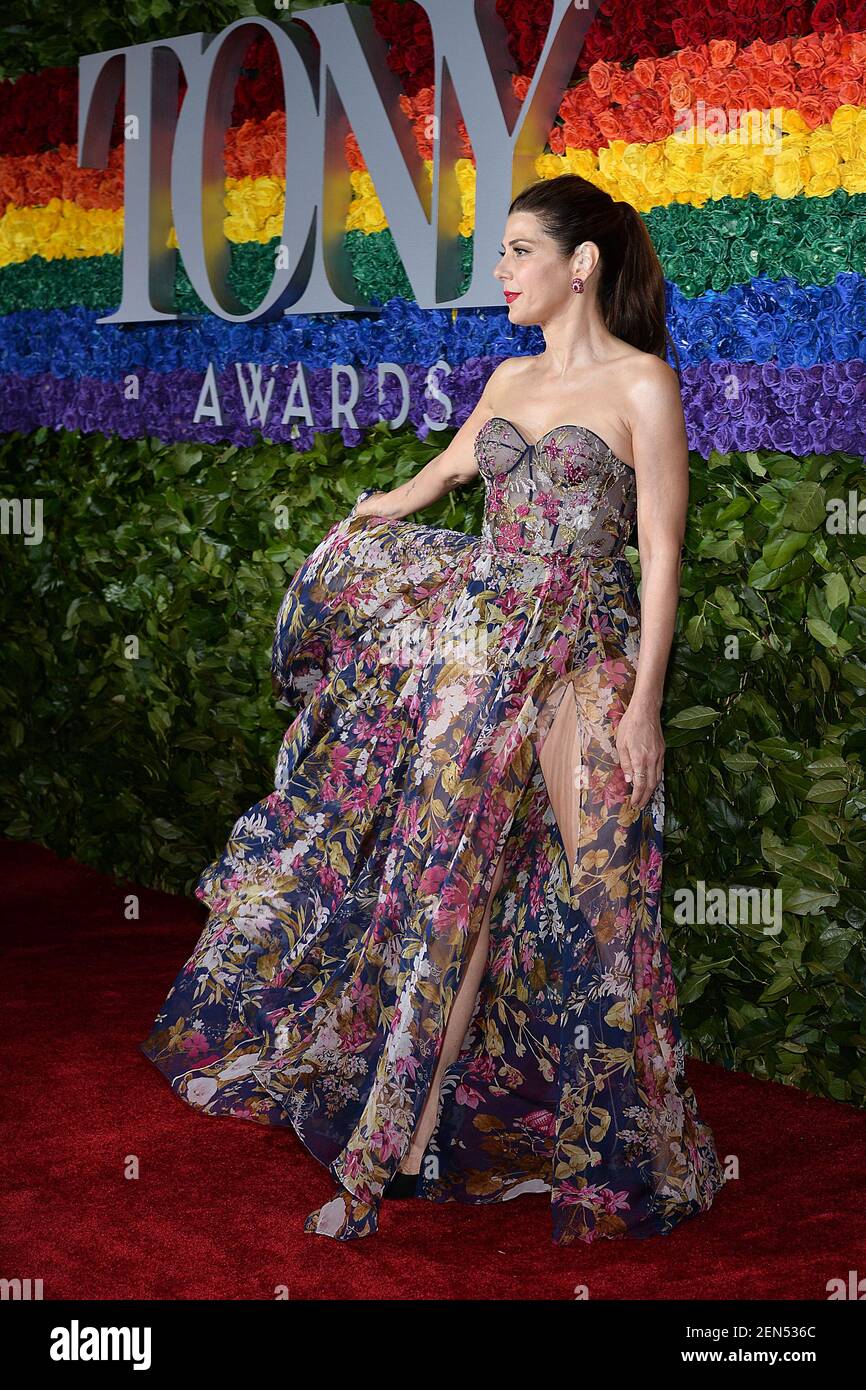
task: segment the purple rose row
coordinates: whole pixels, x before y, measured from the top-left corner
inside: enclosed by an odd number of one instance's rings
[[[261,365],[261,393],[274,383],[264,423],[255,411],[249,423],[235,366],[214,373],[209,405],[218,395],[221,423],[208,414],[195,419],[203,388],[204,373],[181,369],[168,372],[141,370],[134,382],[12,373],[0,377],[0,430],[29,433],[43,426],[132,438],[155,437],[165,442],[188,441],[253,445],[264,439],[289,444],[302,452],[312,446],[315,433],[338,429],[347,448],[362,444],[368,429],[380,420],[394,421],[404,403],[395,378],[387,376],[379,399],[376,373],[357,369],[357,399],[346,420],[332,410],[332,398],[348,399],[351,383],[324,369],[305,369],[303,376],[312,424],[297,415],[282,423],[286,402],[300,403],[295,366]],[[812,366],[779,368],[772,363],[706,362],[685,368],[680,382],[690,448],[706,458],[712,452],[774,449],[800,456],[810,453],[866,453],[866,365],[861,358]],[[470,358],[449,372],[416,365],[403,367],[409,384],[408,413],[399,423],[421,438],[459,426],[472,410],[498,358]],[[567,421],[594,428],[601,422],[588,416]],[[527,424],[519,401],[514,402],[515,425]],[[250,392],[249,364],[241,363],[241,369]]]

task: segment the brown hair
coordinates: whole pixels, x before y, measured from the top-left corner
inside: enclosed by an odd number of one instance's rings
[[[616,200],[588,180],[576,174],[564,174],[552,179],[541,179],[527,186],[512,201],[508,212],[529,212],[535,214],[566,260],[583,241],[593,241],[600,250],[600,277],[599,302],[606,326],[612,334],[638,348],[666,359],[666,349],[669,342],[678,375],[680,371],[679,354],[666,326],[665,280],[660,262],[642,217],[630,203]]]

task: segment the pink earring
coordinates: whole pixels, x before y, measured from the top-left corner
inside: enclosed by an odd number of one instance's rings
[[[575,277],[572,282],[572,290],[577,293],[582,293],[584,289],[584,280],[580,277]]]

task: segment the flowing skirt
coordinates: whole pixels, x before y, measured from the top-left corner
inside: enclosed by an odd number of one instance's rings
[[[669,1232],[681,1219],[708,1209],[724,1180],[712,1137],[686,1081],[674,977],[662,928],[663,782],[643,809],[634,809],[613,740],[634,685],[640,618],[635,579],[628,560],[501,550],[480,536],[354,512],[333,526],[293,577],[278,613],[273,654],[274,687],[297,711],[276,758],[275,790],[239,817],[222,856],[204,870],[195,893],[210,908],[205,928],[141,1047],[184,1101],[203,1112],[290,1127],[337,1181],[334,1198],[308,1217],[306,1229],[346,1240],[375,1231],[382,1189],[405,1152],[429,1090],[449,1013],[492,892],[489,957],[459,1057],[444,1073],[436,1126],[422,1169],[418,1195],[431,1201],[500,1202],[528,1193],[550,1193],[554,1242]]]

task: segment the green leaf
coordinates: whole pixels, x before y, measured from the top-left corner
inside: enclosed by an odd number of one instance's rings
[[[805,770],[814,776],[824,776],[834,773],[845,775],[849,772],[848,765],[844,759],[837,755],[829,755],[809,762],[806,766]]]
[[[782,969],[758,997],[758,1003],[771,1003],[787,995],[796,986],[796,978],[791,971]]]
[[[847,607],[850,602],[850,591],[844,578],[839,572],[833,572],[825,577],[825,589],[828,607],[831,611],[840,606]]]
[[[831,678],[829,670],[825,663],[818,656],[813,656],[811,662],[811,666],[818,676],[823,690],[826,694],[830,689],[831,685]]]
[[[707,706],[693,706],[680,711],[667,722],[677,728],[694,729],[705,727],[720,717],[720,711]]]
[[[802,758],[802,750],[794,746],[784,738],[777,736],[767,738],[756,741],[754,746],[767,757],[778,762],[799,762]]]
[[[809,533],[804,531],[793,531],[780,536],[767,544],[762,551],[762,560],[768,572],[781,569],[785,565],[792,560],[795,555],[807,545],[811,537]]]
[[[781,520],[783,526],[789,527],[798,532],[811,532],[824,524],[826,512],[824,490],[814,481],[801,481],[794,484],[791,490]]]
[[[158,835],[162,838],[168,840],[177,840],[183,838],[183,832],[179,828],[163,817],[157,817],[152,820],[151,824]]]
[[[758,592],[787,587],[810,572],[814,562],[808,551],[802,551],[787,563],[780,566],[767,566],[762,556],[749,569],[748,584]]]
[[[824,778],[813,784],[807,793],[807,799],[811,802],[826,803],[838,801],[847,793],[848,788],[846,782],[838,778]]]
[[[694,650],[698,650],[703,646],[706,627],[706,622],[703,614],[696,614],[690,620],[686,627],[685,634],[690,646]]]
[[[806,625],[811,635],[826,648],[843,652],[849,650],[850,644],[831,628],[828,623],[819,618],[807,618]]]
[[[794,892],[784,894],[783,901],[784,910],[796,914],[811,914],[837,904],[839,900],[838,894],[805,885],[799,885]]]
[[[759,760],[753,755],[745,752],[737,753],[727,753],[722,751],[720,755],[724,764],[731,772],[746,773],[753,771],[759,764]]]

